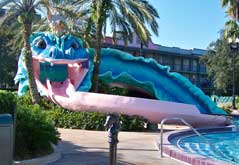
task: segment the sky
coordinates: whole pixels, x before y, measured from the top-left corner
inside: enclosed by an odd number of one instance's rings
[[[159,14],[160,18],[158,21],[159,27],[159,37],[153,35],[152,39],[154,43],[159,44],[165,46],[175,47],[179,47],[185,49],[190,49],[195,48],[206,49],[211,42],[216,40],[220,36],[219,31],[223,28],[225,23],[228,19],[226,16],[225,9],[221,7],[220,0],[149,0],[152,5],[156,8]]]

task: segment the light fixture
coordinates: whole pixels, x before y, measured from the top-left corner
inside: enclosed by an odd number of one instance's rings
[[[235,109],[236,109],[235,98],[235,56],[237,55],[239,46],[239,38],[235,37],[237,38],[233,40],[233,38],[228,38],[228,42],[230,47],[232,51],[232,67],[233,77],[232,77],[233,79],[232,84],[233,82],[232,95],[232,108]]]
[[[239,38],[234,39],[230,37],[228,40],[228,42],[232,50],[236,49],[237,50],[239,46],[238,43],[239,45]]]

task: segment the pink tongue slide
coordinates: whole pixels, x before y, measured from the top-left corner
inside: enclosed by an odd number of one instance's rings
[[[143,117],[154,123],[160,123],[161,120],[166,117],[179,117],[184,119],[191,124],[196,127],[211,126],[217,126],[229,124],[227,118],[223,116],[217,116],[200,114],[199,110],[193,105],[177,103],[157,100],[138,98],[121,96],[101,94],[96,93],[82,92],[76,92],[74,86],[68,78],[60,88],[52,85],[48,79],[47,81],[47,85],[49,96],[53,102],[60,105],[64,108],[74,111],[86,111],[108,113],[116,113],[125,114],[130,116],[135,115]],[[175,123],[175,121],[172,122]]]

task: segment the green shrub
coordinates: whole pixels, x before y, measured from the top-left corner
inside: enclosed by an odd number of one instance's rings
[[[45,155],[53,151],[51,144],[56,144],[59,139],[59,135],[54,126],[53,123],[48,120],[46,114],[42,110],[42,108],[38,105],[31,105],[31,100],[29,95],[25,95],[24,97],[17,97],[15,93],[10,92],[1,90],[0,93],[0,103],[1,107],[0,109],[0,113],[11,113],[17,103],[17,111],[16,109],[17,116],[16,121],[15,144],[15,160],[27,159]]]
[[[42,109],[45,110],[50,110],[54,109],[56,105],[48,99],[44,97],[41,97],[40,102],[39,104]],[[31,97],[29,93],[25,94],[24,96],[20,97],[17,98],[18,102],[22,104],[20,105],[24,105],[27,106],[32,105]]]
[[[225,111],[229,114],[231,113],[232,107],[232,103],[221,103],[217,105],[219,107]]]
[[[116,87],[112,87],[102,81],[100,81],[99,84],[99,91],[100,93],[109,94],[116,95],[127,96],[128,94],[128,90],[125,88]]]
[[[8,91],[2,90],[0,90],[0,114],[7,113],[8,113],[12,114],[14,107],[15,109],[16,103],[16,95],[13,93]]]
[[[103,126],[105,118],[105,115],[100,113],[94,112],[74,112],[62,109],[58,107],[57,106],[54,110],[47,112],[48,119],[54,123],[56,127],[65,128],[81,129],[92,130],[104,130],[104,126]]]
[[[144,119],[143,119],[139,117],[131,116],[133,117],[125,115],[120,115],[121,126],[120,130],[123,131],[143,131],[144,129],[144,123],[145,125]]]
[[[99,113],[95,112],[73,112],[56,107],[54,110],[45,113],[47,113],[48,120],[53,122],[54,123],[56,127],[63,128],[81,129],[92,130],[101,130],[99,131],[105,130],[104,125],[105,120],[106,118],[106,114]],[[132,117],[125,115],[120,115],[121,126],[121,130],[124,131],[140,131],[144,130],[144,121],[142,118],[136,117]]]
[[[16,132],[15,149],[15,158],[16,160],[21,159],[27,159],[36,157],[48,154],[52,152],[53,151],[52,144],[57,144],[57,143],[59,139],[59,135],[53,124],[48,120],[46,114],[44,113],[39,105],[31,105],[23,104],[21,101],[25,99],[20,98],[18,103],[17,110]]]
[[[235,100],[236,103],[239,103],[239,97],[237,96]]]

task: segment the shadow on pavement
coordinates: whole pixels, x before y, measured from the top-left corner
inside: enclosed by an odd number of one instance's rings
[[[59,153],[60,151],[62,155],[62,158],[54,162],[49,164],[50,165],[108,165],[109,163],[109,153],[108,148],[100,147],[87,147],[76,145],[68,141],[60,141],[56,149]],[[120,160],[122,155],[119,152],[117,155],[117,165],[137,165],[135,164]]]

